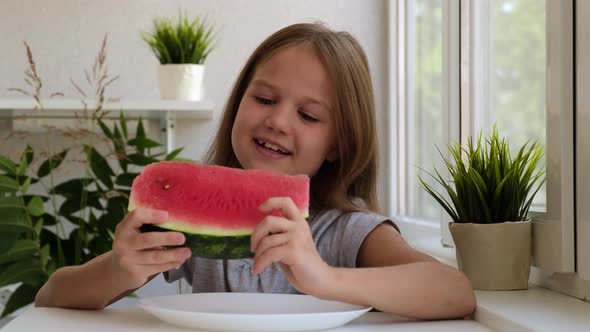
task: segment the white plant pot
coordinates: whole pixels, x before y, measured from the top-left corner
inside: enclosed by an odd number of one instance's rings
[[[162,99],[171,100],[183,100],[198,101],[202,99],[202,88],[204,69],[204,65],[190,64],[167,64],[165,65],[160,65],[159,71],[160,94]]]

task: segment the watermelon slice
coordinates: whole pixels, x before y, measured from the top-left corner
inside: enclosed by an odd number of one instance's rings
[[[266,216],[257,208],[270,197],[290,197],[307,218],[309,199],[309,178],[305,176],[293,176],[257,170],[244,170],[219,166],[203,165],[186,162],[163,161],[148,165],[133,182],[129,202],[129,211],[139,207],[168,211],[169,219],[166,223],[155,225],[144,225],[143,230],[168,231],[172,230],[184,233],[186,237],[185,246],[191,248],[195,256],[214,258],[238,258],[251,257],[250,246],[250,236],[256,226]]]

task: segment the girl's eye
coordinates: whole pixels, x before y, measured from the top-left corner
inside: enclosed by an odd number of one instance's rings
[[[315,118],[304,112],[300,111],[299,113],[302,119],[305,121],[314,123],[318,121],[319,120]]]
[[[255,100],[259,103],[263,105],[271,105],[275,103],[273,100],[261,97],[255,96]]]

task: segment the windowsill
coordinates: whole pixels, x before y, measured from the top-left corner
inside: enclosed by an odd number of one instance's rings
[[[475,315],[475,320],[496,331],[586,331],[590,325],[590,303],[558,292],[530,284],[528,290],[516,291],[475,291],[477,302],[477,307]],[[422,251],[449,265],[457,267],[454,250],[453,248],[443,247],[440,242],[440,228],[424,223],[417,224],[401,219],[396,220],[407,240],[416,249]]]
[[[477,305],[475,320],[484,325],[496,331],[587,331],[590,325],[590,303],[554,291],[530,284],[528,290],[516,291],[476,291]]]

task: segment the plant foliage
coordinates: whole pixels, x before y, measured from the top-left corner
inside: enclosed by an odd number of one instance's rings
[[[105,97],[105,90],[116,78],[109,78],[106,68],[106,34],[92,71],[85,71],[87,80],[98,101],[89,116],[93,127],[100,128],[112,148],[112,153],[104,155],[91,143],[84,143],[82,150],[85,172],[83,176],[56,183],[54,174],[59,172],[72,148],[65,148],[57,152],[51,152],[45,160],[28,145],[17,160],[12,160],[7,156],[0,154],[0,287],[18,284],[17,289],[11,294],[0,318],[34,301],[37,292],[55,270],[65,266],[83,264],[111,249],[116,225],[126,215],[131,184],[143,166],[159,161],[176,159],[182,148],[167,153],[152,153],[162,149],[161,145],[147,136],[140,117],[134,136],[129,135],[127,121],[123,114],[110,127],[102,120],[106,114],[102,107]],[[34,98],[38,111],[43,112],[41,79],[37,72],[30,47],[25,43],[29,67],[25,72],[28,89],[9,89]],[[71,82],[83,97],[89,96],[72,79]],[[43,189],[43,194],[35,194],[32,189],[36,184]],[[53,150],[52,135],[48,135],[48,147]],[[94,134],[80,129],[82,135]],[[85,113],[88,105],[82,100]]]
[[[91,170],[86,176],[67,180],[49,187],[45,195],[29,194],[29,186],[43,180],[60,168],[69,151],[65,149],[41,162],[40,166],[36,171],[30,166],[36,157],[30,145],[23,151],[19,160],[13,161],[4,155],[0,155],[0,237],[0,287],[18,283],[22,283],[7,301],[2,317],[33,301],[36,293],[54,271],[64,266],[82,264],[110,250],[116,225],[126,215],[131,183],[138,173],[135,169],[157,161],[174,159],[181,149],[165,154],[151,154],[150,149],[161,146],[145,136],[141,119],[138,123],[136,137],[128,137],[126,130],[120,129],[128,127],[125,119],[121,113],[121,120],[110,128],[100,119],[100,126],[116,152],[118,165],[111,165],[99,151],[89,144],[84,147],[85,159]],[[52,196],[61,198],[62,203],[53,211],[44,207],[53,201]],[[66,222],[70,227],[69,234],[64,234]]]
[[[429,173],[443,189],[442,193],[437,191],[420,177],[420,181],[424,189],[442,206],[455,222],[470,223],[496,223],[508,221],[521,221],[525,220],[534,197],[546,180],[545,172],[539,169],[539,164],[544,154],[543,149],[537,142],[531,144],[527,142],[518,151],[515,156],[511,156],[509,142],[504,138],[500,139],[497,128],[494,127],[492,134],[483,140],[481,132],[474,143],[471,136],[465,149],[459,143],[449,144],[451,159],[443,158],[451,178],[450,184],[435,168],[435,174]]]
[[[181,14],[176,22],[169,18],[156,18],[153,23],[153,31],[142,33],[142,38],[150,47],[159,60],[161,64],[203,64],[207,57],[213,49],[212,43],[213,39],[213,27],[205,20],[197,16],[191,20],[186,14]]]

